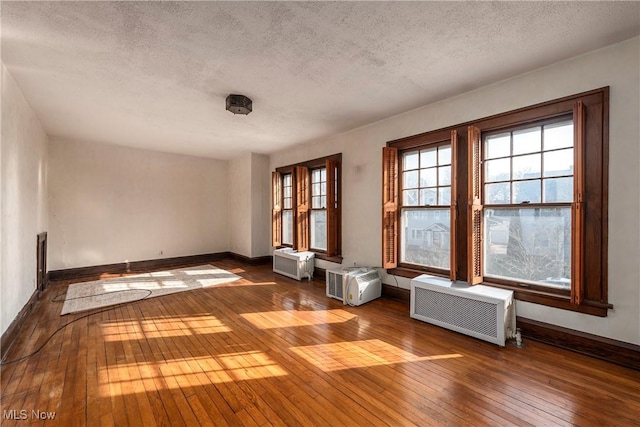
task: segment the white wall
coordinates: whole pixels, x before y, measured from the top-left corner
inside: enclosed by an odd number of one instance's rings
[[[251,257],[257,257],[270,255],[271,248],[270,244],[271,240],[271,204],[271,179],[269,165],[269,156],[253,153],[251,155],[251,216]]]
[[[518,302],[517,308],[519,316],[640,345],[640,222],[636,216],[640,206],[640,195],[636,189],[640,186],[639,162],[640,76],[640,38],[630,40],[492,85],[377,122],[343,134],[273,154],[270,159],[270,169],[339,152],[343,152],[343,265],[381,265],[381,149],[387,141],[445,127],[597,88],[610,85],[609,254],[609,300],[615,307],[605,319],[529,303]],[[409,288],[408,279],[396,278],[401,287]],[[316,261],[321,268],[333,267],[328,262]],[[397,281],[387,276],[384,282],[395,285]]]
[[[251,257],[251,219],[252,215],[251,208],[251,153],[247,153],[229,161],[228,194],[228,210],[233,213],[229,217],[229,224],[230,240],[229,251],[241,255]]]
[[[1,185],[0,212],[0,330],[4,333],[19,312],[25,305],[36,290],[36,256],[37,234],[47,230],[47,135],[8,70],[2,65],[1,69],[2,93],[2,120],[0,159],[0,181]]]
[[[258,257],[270,254],[270,183],[269,156],[253,153],[248,153],[229,161],[229,210],[233,213],[229,216],[230,246],[229,250],[234,253],[250,257]]]
[[[227,162],[217,160],[133,149],[109,145],[54,139],[50,142],[49,157],[50,164],[49,183],[50,204],[49,265],[50,270],[228,251],[229,245],[229,232],[227,226]]]

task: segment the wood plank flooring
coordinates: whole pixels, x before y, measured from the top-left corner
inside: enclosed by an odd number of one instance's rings
[[[324,281],[299,282],[274,274],[268,266],[248,266],[236,261],[219,261],[216,266],[243,276],[242,280],[205,289],[164,296],[125,305],[75,321],[53,337],[41,351],[23,361],[0,367],[2,425],[91,426],[396,426],[499,425],[538,426],[640,426],[640,372],[528,340],[523,349],[510,345],[503,348],[410,319],[407,304],[382,298],[360,307],[349,307],[325,296]],[[65,291],[68,281],[51,284],[9,352],[7,361],[34,352],[58,327],[87,313],[59,316],[61,304],[49,300]],[[49,413],[55,413],[55,419],[41,420]]]

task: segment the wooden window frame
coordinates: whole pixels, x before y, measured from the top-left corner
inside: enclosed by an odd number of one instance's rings
[[[310,185],[310,197],[311,201],[309,206],[310,214],[310,219],[314,212],[318,212],[321,211],[325,212],[325,215],[328,215],[328,200],[326,199],[328,190],[327,184],[327,170],[325,165],[315,168],[309,169]],[[314,182],[313,178],[314,172],[325,169],[325,181],[322,181]],[[325,194],[315,194],[313,190],[315,183],[321,184],[324,182],[325,186]],[[316,197],[321,197],[324,195],[325,199],[325,203],[323,207],[314,207],[313,199]],[[313,230],[310,224],[310,247],[315,251],[323,251],[322,249],[314,248],[311,243],[312,242],[311,233],[313,233]],[[325,246],[327,246],[327,242],[325,242]]]
[[[281,187],[280,192],[272,190],[273,197],[280,197],[280,201],[272,200],[272,247],[291,247],[299,251],[310,251],[315,253],[316,258],[338,263],[342,263],[341,246],[341,167],[342,153],[337,154],[277,168],[273,174],[280,177],[279,184],[275,182],[276,178],[272,178],[272,189]],[[311,191],[311,174],[314,169],[326,168],[327,201],[325,209],[327,213],[327,250],[314,249],[310,247],[311,238],[310,234]],[[286,174],[291,174],[293,190],[293,245],[282,245],[282,239],[273,233],[282,232],[282,213],[284,205],[283,201],[282,178]],[[280,207],[280,213],[276,212],[276,207]],[[328,191],[331,187],[335,191]],[[281,225],[276,225],[279,220]]]
[[[445,138],[452,132],[457,133],[457,153],[454,159],[456,179],[455,203],[452,188],[452,204],[457,205],[451,215],[455,220],[456,237],[452,239],[455,263],[449,274],[451,278],[513,290],[518,300],[604,317],[613,306],[608,301],[608,268],[607,264],[608,216],[608,176],[609,88],[605,87],[433,131],[388,142],[385,151],[396,150],[395,164],[390,168],[388,158],[383,158],[383,195],[389,192],[386,176],[395,168],[396,184],[402,170],[398,153],[411,148],[419,148]],[[482,273],[482,228],[483,224],[481,148],[483,134],[530,125],[572,114],[574,123],[574,200],[572,204],[572,286],[570,292],[518,284],[493,278],[485,278]],[[382,264],[392,274],[411,278],[428,271],[414,266],[408,268],[397,263],[399,251],[396,231],[394,247],[396,262]],[[383,242],[390,237],[384,224],[395,222],[395,231],[398,227],[399,213],[396,194],[396,210],[384,208],[392,203],[383,196]],[[392,259],[388,245],[383,244],[383,258]]]
[[[456,239],[456,223],[455,219],[456,203],[456,169],[454,164],[457,151],[457,132],[453,131],[439,135],[431,141],[422,141],[420,146],[414,148],[411,143],[397,148],[397,183],[395,184],[397,195],[397,229],[396,233],[398,241],[402,241],[402,215],[404,210],[443,210],[448,209],[450,213],[450,240],[449,248],[450,254],[454,253],[456,247],[455,243]],[[448,145],[451,149],[451,184],[449,185],[451,193],[451,200],[449,205],[433,205],[431,206],[421,205],[412,206],[403,204],[403,195],[404,189],[401,167],[403,160],[405,154],[422,150],[435,148]],[[411,271],[419,271],[442,275],[448,275],[452,278],[455,278],[456,264],[456,258],[450,255],[450,267],[447,269],[410,263],[401,261],[401,255],[402,247],[396,242],[397,248],[396,262],[395,267]],[[438,184],[435,188],[439,189],[441,186]],[[437,163],[436,168],[441,167]],[[418,190],[423,187],[418,186]]]

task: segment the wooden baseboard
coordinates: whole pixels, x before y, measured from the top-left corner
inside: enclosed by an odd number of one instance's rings
[[[251,265],[263,265],[272,263],[272,256],[251,257],[247,257],[247,256],[229,252],[229,258]]]
[[[231,258],[229,252],[214,253],[177,257],[112,264],[57,270],[49,271],[49,280],[54,281],[93,278],[98,278],[104,274],[117,274],[140,273],[162,269],[191,265],[203,264]]]
[[[597,358],[632,369],[640,370],[640,346],[633,344],[602,337],[554,325],[518,317],[517,325],[521,330],[523,337]]]
[[[34,311],[36,305],[39,300],[40,292],[36,289],[30,298],[0,338],[0,347],[1,351],[0,358],[4,359],[5,356],[13,343],[19,332],[31,313]]]
[[[387,284],[382,284],[382,296],[390,299],[397,300],[409,304],[410,302],[410,290]]]

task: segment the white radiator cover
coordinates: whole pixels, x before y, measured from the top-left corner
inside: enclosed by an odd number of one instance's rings
[[[314,267],[314,261],[315,253],[306,251],[298,252],[290,248],[279,249],[273,251],[273,271],[275,272],[297,280],[300,280],[305,277],[309,280],[313,277]]]
[[[505,346],[506,339],[515,332],[515,303],[512,291],[480,285],[470,286],[463,282],[452,282],[446,279],[427,275],[421,275],[411,280],[411,290],[410,313],[411,317],[423,321],[487,341],[501,346]]]

